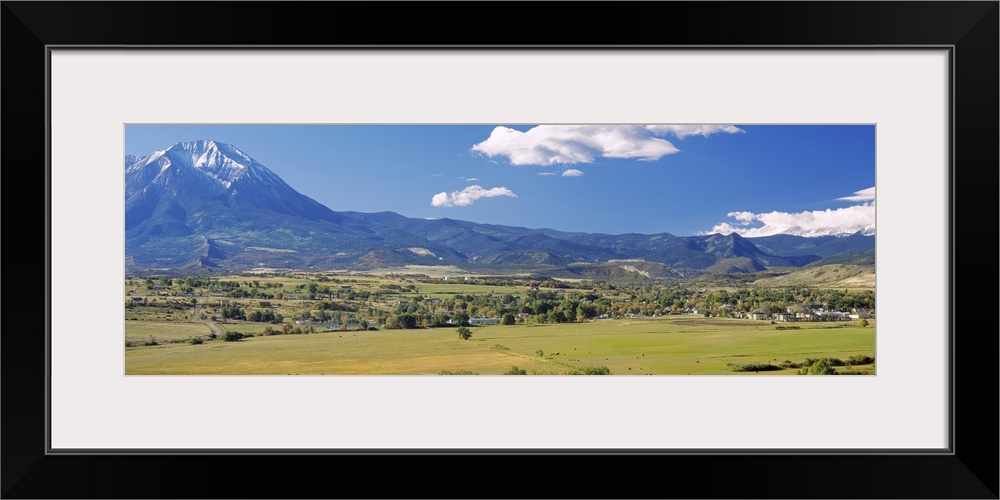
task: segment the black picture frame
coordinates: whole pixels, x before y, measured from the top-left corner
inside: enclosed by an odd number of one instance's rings
[[[541,13],[536,4],[248,2],[2,2],[2,7],[3,147],[0,162],[5,167],[7,244],[2,247],[6,262],[17,269],[45,269],[45,279],[8,279],[10,293],[4,295],[2,350],[2,494],[4,498],[377,497],[472,497],[909,498],[998,498],[997,426],[976,424],[996,422],[997,311],[981,304],[995,304],[997,238],[993,229],[998,203],[998,34],[999,2],[719,2],[563,3],[554,5],[558,18]],[[47,47],[149,47],[413,46],[482,46],[691,47],[950,47],[952,63],[951,274],[951,304],[933,304],[952,310],[952,450],[943,454],[735,454],[713,453],[674,455],[509,453],[484,460],[481,453],[320,455],[282,454],[48,454],[46,436],[46,335],[49,311],[47,136]],[[373,483],[359,481],[360,472],[376,469],[386,480]],[[568,464],[576,473],[565,479],[554,473],[553,464]],[[462,476],[483,485],[475,490],[463,489],[452,479]],[[329,476],[310,473],[317,467],[330,471]]]

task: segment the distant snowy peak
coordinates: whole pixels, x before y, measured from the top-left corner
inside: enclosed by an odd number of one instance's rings
[[[871,236],[875,234],[875,224],[865,226],[855,225],[847,225],[835,227],[808,230],[804,230],[800,228],[791,228],[771,233],[774,234],[783,234],[796,236],[811,237],[832,236],[843,237],[850,236],[859,232],[866,236]]]
[[[785,227],[767,226],[759,228],[737,228],[726,228],[722,230],[715,231],[722,235],[737,234],[747,238],[752,238],[765,237],[779,235],[786,235],[806,237],[810,238],[828,236],[845,237],[860,233],[865,236],[874,236],[876,233],[874,223],[869,225],[845,225],[834,227],[806,229],[799,227]]]
[[[134,190],[146,185],[164,183],[178,174],[172,170],[192,170],[199,173],[216,186],[218,191],[228,191],[243,180],[252,180],[285,185],[278,176],[245,153],[232,145],[217,142],[213,140],[200,140],[189,142],[179,142],[166,149],[158,150],[147,156],[126,155],[125,159],[126,173],[126,183],[131,185]]]
[[[250,156],[231,145],[217,142],[213,140],[201,140],[199,141],[177,143],[166,150],[164,156],[185,165],[189,165],[215,180],[228,189],[236,182],[245,177],[262,177],[266,178],[275,177],[268,169],[254,160]]]
[[[229,206],[259,209],[316,220],[320,219],[334,221],[343,219],[324,206],[293,189],[276,174],[234,146],[210,140],[200,140],[189,142],[180,142],[146,156],[125,156],[125,196],[127,206],[150,208],[163,199],[173,200],[179,206],[191,206],[222,200]]]

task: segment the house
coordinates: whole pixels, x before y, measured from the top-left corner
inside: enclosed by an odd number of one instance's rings
[[[763,312],[752,312],[747,315],[748,320],[749,319],[754,320],[767,320],[768,318],[768,314]]]
[[[814,312],[814,320],[819,321],[848,321],[850,318],[849,314],[841,311],[829,311],[820,309],[822,310]]]
[[[307,325],[311,323],[311,320],[305,319],[307,320],[296,320],[296,324],[299,325]]]
[[[143,298],[141,297],[134,297],[133,296],[132,301],[136,303],[141,303],[143,302]]]
[[[798,320],[795,315],[790,313],[779,313],[775,315],[775,321],[790,322]]]
[[[870,309],[864,308],[855,308],[851,310],[850,319],[868,319],[872,317]]]
[[[472,325],[495,325],[500,323],[500,318],[470,318],[468,322]]]

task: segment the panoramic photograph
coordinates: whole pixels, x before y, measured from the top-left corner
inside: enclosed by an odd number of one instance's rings
[[[125,375],[712,375],[876,375],[875,226],[875,125],[619,124],[339,125],[129,124],[124,127],[124,357]]]

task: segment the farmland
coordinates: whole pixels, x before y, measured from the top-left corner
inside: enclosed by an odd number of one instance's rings
[[[592,366],[607,366],[613,374],[644,375],[689,374],[693,375],[732,374],[727,364],[801,362],[808,358],[841,358],[874,352],[874,328],[823,326],[799,330],[778,330],[767,322],[694,318],[640,320],[602,320],[578,324],[491,326],[473,327],[470,341],[461,341],[451,328],[341,332],[255,337],[236,342],[213,342],[201,345],[182,344],[129,348],[126,355],[128,374],[435,374],[444,371],[502,375],[514,365],[533,374],[560,374]],[[798,370],[791,368],[759,373],[764,374],[794,374]],[[871,365],[854,368],[873,370]]]
[[[813,360],[831,359],[827,373],[875,373],[875,319],[831,320],[799,322],[747,319],[748,313],[816,309],[820,300],[826,307],[867,309],[871,291],[788,289],[693,289],[682,283],[634,286],[560,281],[519,276],[467,277],[422,274],[271,273],[213,278],[134,278],[126,281],[125,374],[402,374],[576,374],[603,370],[615,375],[789,375],[809,372]],[[460,325],[467,325],[472,336],[465,341],[455,333]],[[496,318],[475,326],[476,318]],[[238,332],[231,342],[222,338]]]

